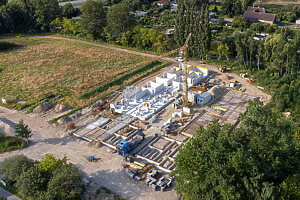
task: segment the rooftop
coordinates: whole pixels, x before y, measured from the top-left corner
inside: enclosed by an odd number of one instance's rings
[[[249,19],[257,19],[259,21],[270,21],[274,22],[276,18],[276,15],[275,14],[267,13],[255,12],[249,11],[245,11],[243,16],[246,20]]]

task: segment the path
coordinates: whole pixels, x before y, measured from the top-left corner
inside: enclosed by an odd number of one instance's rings
[[[147,53],[131,50],[126,49],[118,47],[117,47],[91,42],[75,39],[61,37],[53,36],[23,36],[26,37],[36,37],[43,38],[56,39],[69,41],[81,43],[90,45],[99,47],[106,48],[118,51],[120,51],[132,54],[148,57],[155,58],[160,58],[158,57],[160,56]],[[163,60],[174,62],[175,61],[174,58],[164,57]]]
[[[13,195],[7,191],[0,187],[0,198],[6,198],[8,200],[22,200],[20,199],[14,195]]]

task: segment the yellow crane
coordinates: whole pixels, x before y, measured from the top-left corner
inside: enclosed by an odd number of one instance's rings
[[[183,105],[184,107],[188,107],[190,106],[188,100],[188,92],[187,75],[187,50],[189,45],[188,44],[189,41],[191,37],[192,33],[189,33],[189,34],[184,45],[181,48],[182,53],[183,51],[183,60],[184,58],[183,65],[183,69],[184,73],[183,78],[183,94],[182,92],[183,100]]]

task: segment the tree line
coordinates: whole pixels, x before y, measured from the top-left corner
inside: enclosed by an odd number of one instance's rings
[[[251,101],[247,108],[247,112],[240,117],[240,124],[239,128],[235,128],[231,125],[227,124],[222,127],[215,121],[208,125],[206,129],[200,127],[196,132],[195,138],[186,143],[179,151],[179,153],[175,159],[176,167],[173,173],[175,176],[175,189],[177,193],[185,199],[280,199],[291,200],[300,198],[300,163],[299,138],[295,136],[296,130],[291,122],[281,117],[276,116],[269,106],[265,106],[258,100]]]
[[[244,67],[245,70],[255,71],[260,70],[266,70],[275,77],[283,77],[284,75],[291,74],[299,72],[300,66],[300,56],[299,52],[300,40],[300,31],[292,31],[288,29],[282,29],[281,31],[271,35],[267,36],[265,40],[258,40],[254,39],[255,35],[251,31],[247,31],[243,33],[236,32],[236,33],[231,35],[227,35],[222,38],[222,45],[228,46],[227,57],[235,57],[240,65]],[[220,51],[218,47],[217,52]]]
[[[24,198],[28,199],[47,200],[54,200],[58,199],[71,200],[80,199],[83,191],[83,186],[81,182],[81,176],[78,169],[72,164],[67,162],[67,158],[57,159],[50,154],[46,154],[41,161],[37,161],[30,159],[23,155],[18,155],[12,156],[3,160],[1,164],[1,172],[4,176],[4,180],[6,181],[8,185],[16,189],[19,194]]]

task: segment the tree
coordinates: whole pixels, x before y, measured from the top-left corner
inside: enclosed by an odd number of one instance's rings
[[[233,21],[232,23],[233,27],[240,28],[245,28],[247,22],[244,18],[243,16],[235,16],[233,17]]]
[[[184,44],[189,34],[189,33],[193,33],[189,42],[189,54],[194,57],[199,57],[202,59],[206,56],[210,47],[211,41],[211,33],[209,21],[209,17],[208,0],[198,0],[194,1],[184,0],[178,0],[178,7],[177,14],[175,22],[175,39],[178,45],[181,46]]]
[[[21,137],[26,139],[27,143],[29,142],[28,138],[32,136],[32,133],[28,126],[29,125],[24,124],[23,119],[21,119],[18,124],[15,125],[15,130],[16,136]]]
[[[47,183],[48,181],[45,175],[43,175],[39,168],[33,166],[22,173],[17,180],[16,184],[14,185],[17,187],[18,191],[22,196],[27,197],[36,197],[39,192],[41,191],[45,191],[47,188]]]
[[[281,183],[280,187],[281,191],[280,198],[282,200],[289,200],[300,199],[300,173],[289,176]]]
[[[48,31],[51,29],[49,27],[50,23],[60,15],[60,10],[59,5],[57,0],[34,0],[33,3],[35,11],[36,24],[36,28],[39,29],[44,32]]]
[[[229,59],[229,48],[227,44],[224,44],[220,43],[217,48],[218,55],[218,59],[221,60],[224,55],[228,61]]]
[[[6,5],[6,4],[8,0],[1,0],[0,2],[0,6]]]
[[[70,19],[75,16],[76,16],[76,11],[71,3],[68,3],[62,7],[62,17],[66,17],[66,18]]]
[[[45,154],[45,155],[40,163],[35,165],[36,166],[42,171],[40,172],[45,172],[49,174],[51,174],[56,170],[60,169],[63,165],[66,165],[67,159],[67,157],[65,156],[61,159],[57,159],[51,154]]]
[[[47,196],[51,199],[55,200],[56,199],[73,200],[80,199],[80,194],[82,193],[81,178],[81,177],[77,168],[73,165],[63,165],[61,168],[54,171],[53,176],[49,182],[48,185]]]
[[[229,17],[237,16],[243,14],[243,13],[247,8],[247,7],[255,2],[255,0],[223,0],[222,3],[222,9],[223,13],[227,15]]]
[[[111,34],[114,39],[115,39],[121,36],[121,33],[125,32],[132,29],[133,26],[134,28],[135,21],[134,17],[130,12],[130,10],[128,6],[123,3],[118,3],[120,4],[116,4],[110,7],[107,14],[107,25],[109,33]]]
[[[89,34],[92,34],[94,38],[99,38],[103,32],[103,28],[105,27],[106,23],[106,12],[104,6],[104,5],[101,0],[87,0],[83,5],[81,9],[82,14],[81,16],[81,20],[80,20],[83,31]]]
[[[31,159],[30,159],[23,155],[15,155],[4,159],[1,164],[1,173],[4,174],[4,178],[14,182],[16,182],[21,174],[25,171],[33,166],[35,162]]]
[[[195,139],[189,141],[180,150],[175,160],[176,167],[173,173],[176,176],[175,181],[175,189],[177,193],[185,199],[275,199],[279,197],[279,186],[288,176],[293,174],[297,170],[300,163],[299,154],[292,136],[291,130],[288,124],[277,121],[270,109],[257,100],[250,102],[247,108],[247,112],[240,117],[240,128],[235,128],[231,125],[227,124],[222,127],[215,121],[208,125],[206,129],[200,127],[197,131]]]
[[[4,6],[0,7],[0,27],[2,26],[3,33],[4,32],[25,32],[29,30],[34,30],[35,26],[34,10],[31,2],[30,2],[26,0],[11,0]],[[1,17],[3,20],[3,22],[1,22]]]

